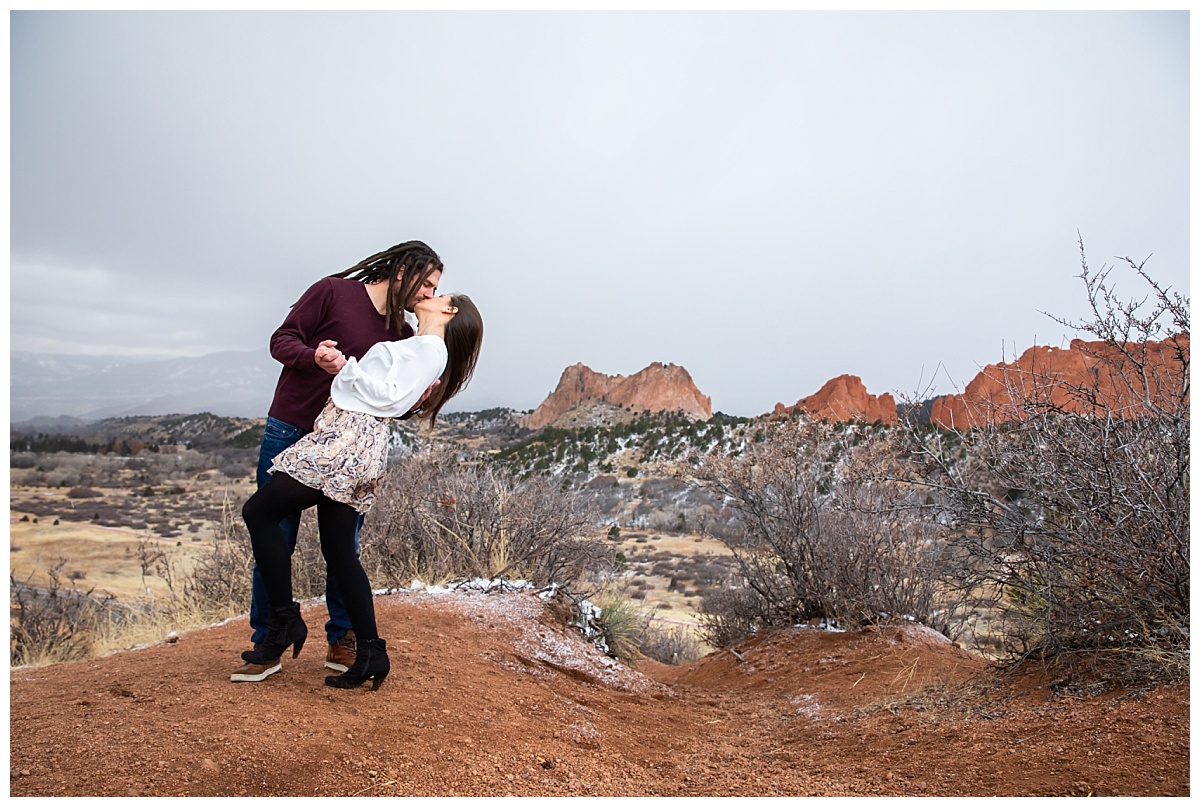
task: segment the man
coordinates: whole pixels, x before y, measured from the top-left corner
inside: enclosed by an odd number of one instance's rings
[[[350,355],[358,359],[377,342],[409,338],[414,332],[409,313],[418,301],[434,297],[444,268],[438,255],[421,241],[409,241],[375,254],[347,270],[320,280],[306,291],[270,339],[271,356],[283,364],[264,430],[256,478],[259,488],[268,481],[273,458],[313,429],[314,422],[329,397],[332,380]],[[355,659],[355,641],[336,581],[327,576],[326,599],[330,620],[325,624],[328,644],[325,667],[345,672]],[[253,571],[250,619],[255,647],[266,637],[270,605],[257,566]],[[258,682],[279,670],[279,666],[246,663],[231,675],[232,682]],[[281,522],[294,553],[300,522],[300,512]]]

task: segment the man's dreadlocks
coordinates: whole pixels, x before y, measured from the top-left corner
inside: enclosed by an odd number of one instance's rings
[[[435,271],[443,271],[443,264],[435,251],[422,241],[407,241],[364,259],[354,266],[331,276],[356,280],[365,283],[372,283],[386,280],[394,293],[388,294],[385,325],[391,329],[396,322],[394,330],[399,333],[403,317],[402,311],[415,303],[414,296],[429,276]],[[402,279],[397,287],[393,285],[398,278]]]

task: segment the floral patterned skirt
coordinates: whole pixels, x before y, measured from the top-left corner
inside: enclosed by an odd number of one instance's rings
[[[350,505],[358,512],[365,513],[374,501],[376,488],[385,471],[390,438],[389,419],[337,408],[330,399],[315,421],[314,430],[275,457],[270,471],[282,471],[305,485],[321,491],[331,499]]]

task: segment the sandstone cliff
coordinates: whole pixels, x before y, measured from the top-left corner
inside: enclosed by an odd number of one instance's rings
[[[1190,362],[1190,335],[1183,333],[1158,342],[1132,343],[1127,348],[1148,367],[1146,386],[1117,347],[1102,341],[1072,340],[1069,349],[1040,346],[1030,347],[1014,362],[989,365],[970,382],[962,394],[942,397],[932,403],[930,422],[948,429],[967,429],[991,422],[1002,422],[1027,417],[1029,410],[1013,402],[1025,399],[1037,400],[1046,405],[1061,407],[1064,411],[1088,413],[1109,411],[1122,416],[1137,415],[1144,412],[1146,395],[1169,394],[1169,386],[1179,384],[1184,375],[1184,362]]]
[[[563,419],[570,421],[569,412],[602,404],[604,409],[634,413],[679,411],[691,420],[706,420],[712,417],[711,398],[700,393],[685,368],[672,364],[653,363],[632,376],[610,376],[595,372],[581,363],[565,368],[556,388],[536,410],[522,419],[521,426],[532,429],[539,429]]]
[[[815,417],[831,421],[848,421],[853,420],[871,422],[878,420],[889,425],[895,424],[898,420],[895,400],[891,394],[885,392],[878,396],[870,395],[860,378],[853,375],[841,375],[827,382],[816,393],[800,400],[791,408],[777,402],[774,414],[782,414],[800,409]]]

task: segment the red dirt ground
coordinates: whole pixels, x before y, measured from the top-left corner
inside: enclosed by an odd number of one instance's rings
[[[676,669],[644,660],[633,670],[601,655],[532,594],[477,595],[404,592],[376,599],[381,634],[387,639],[394,670],[378,692],[334,690],[323,685],[323,604],[304,607],[311,643],[279,673],[259,684],[233,684],[227,679],[249,637],[245,618],[181,636],[177,641],[81,662],[10,672],[10,795],[17,796],[496,796],[575,796],[1158,795],[1190,794],[1189,684],[1085,698],[1057,696],[1035,681],[997,683],[981,662],[920,627],[843,634],[801,629],[773,633]]]

